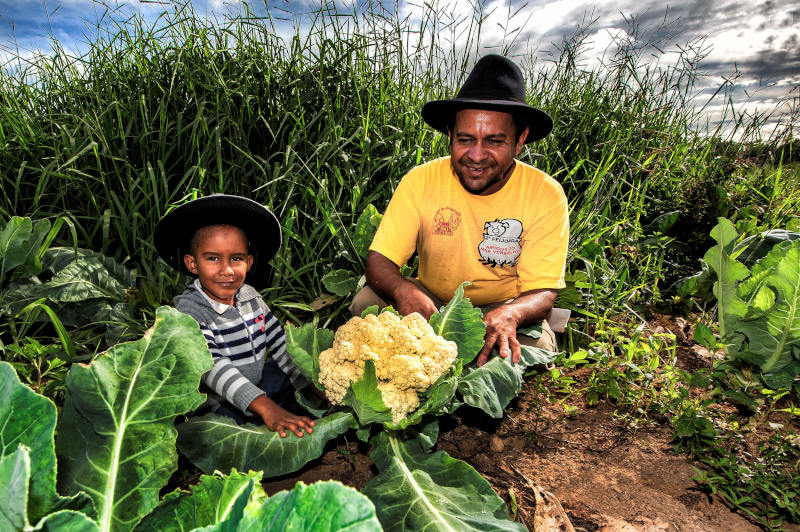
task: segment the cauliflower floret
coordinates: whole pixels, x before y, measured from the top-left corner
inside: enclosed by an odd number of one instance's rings
[[[389,327],[393,324],[400,323],[401,319],[397,314],[390,312],[383,312],[377,316],[378,321],[385,327]]]
[[[419,406],[418,392],[424,392],[449,368],[457,354],[456,344],[436,335],[432,328],[420,314],[413,313],[401,318],[392,312],[384,312],[378,315],[368,315],[364,318],[353,317],[335,332],[333,347],[320,353],[319,362],[320,367],[319,380],[325,387],[328,397],[334,404],[341,404],[351,383],[363,377],[365,360],[374,360],[379,391],[380,389],[385,404],[392,409],[393,423],[397,423],[413,410]]]
[[[392,414],[392,422],[396,424],[406,417],[408,413],[416,409],[419,405],[419,398],[416,392],[411,389],[402,389],[389,382],[379,382],[378,387],[381,393],[384,403],[391,406]]]
[[[424,338],[434,334],[433,329],[427,321],[418,313],[414,312],[402,318],[401,322],[412,334],[418,338]]]
[[[401,389],[409,389],[423,391],[427,389],[431,383],[430,378],[425,372],[425,368],[420,358],[413,355],[395,355],[395,357],[382,359],[380,364],[380,373],[378,373],[378,365],[376,365],[376,372],[378,379],[391,382],[397,387]]]
[[[396,354],[415,355],[421,352],[422,347],[419,342],[417,337],[402,323],[398,323],[389,327],[388,332],[389,337],[392,339],[392,345]]]
[[[320,370],[319,379],[324,385],[326,390],[326,394],[330,401],[337,404],[341,404],[348,388],[353,381],[360,379],[363,374],[363,361],[361,364],[361,370],[358,369],[358,365],[351,362],[345,363],[339,360],[339,355],[335,349],[331,348],[320,353],[319,360]]]
[[[426,374],[431,375],[440,375],[450,366],[457,355],[457,348],[455,343],[435,335],[421,339],[423,356],[421,358]]]

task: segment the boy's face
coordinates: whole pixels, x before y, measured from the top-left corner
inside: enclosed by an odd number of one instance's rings
[[[235,294],[244,282],[246,275],[253,263],[253,257],[248,252],[248,246],[246,236],[242,230],[235,226],[223,225],[214,225],[201,228],[192,239],[192,253],[184,255],[184,263],[190,272],[197,275],[204,291],[215,301],[233,306]]]

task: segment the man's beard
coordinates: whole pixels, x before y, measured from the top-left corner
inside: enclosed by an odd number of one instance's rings
[[[457,177],[462,187],[470,193],[475,195],[479,195],[492,186],[504,179],[506,175],[510,174],[516,164],[513,161],[504,172],[497,172],[490,176],[487,182],[477,190],[468,185],[469,183],[462,173],[456,167],[451,158],[451,170]]]

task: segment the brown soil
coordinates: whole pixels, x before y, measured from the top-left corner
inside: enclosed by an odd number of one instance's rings
[[[454,415],[441,418],[437,448],[469,463],[489,481],[499,495],[509,504],[512,492],[518,506],[516,518],[531,528],[537,508],[535,494],[537,489],[552,493],[560,503],[576,531],[663,531],[744,532],[761,530],[757,525],[729,509],[720,498],[704,493],[692,479],[700,466],[685,455],[675,453],[671,444],[672,430],[667,421],[661,424],[650,421],[635,428],[615,414],[612,406],[602,401],[597,407],[588,407],[578,396],[569,400],[578,409],[567,417],[561,404],[543,401],[535,395],[533,383],[528,381],[501,421],[490,419],[480,411],[463,407]],[[367,444],[340,439],[321,457],[296,474],[263,482],[268,494],[293,487],[298,480],[310,483],[320,480],[335,479],[360,490],[376,472],[368,455]],[[688,370],[711,366],[712,354],[687,346],[678,350],[679,365]],[[587,372],[579,369],[569,373],[580,382]],[[671,322],[663,326],[675,332],[685,325]],[[541,530],[557,530],[553,525],[536,527]]]
[[[562,407],[550,404],[540,413],[529,412],[520,405],[528,404],[529,393],[526,389],[502,421],[489,420],[481,411],[469,410],[442,420],[438,448],[470,464],[485,477],[508,504],[512,491],[518,504],[518,517],[522,523],[531,524],[536,508],[533,484],[551,492],[560,502],[576,530],[600,531],[756,531],[761,529],[734,512],[718,499],[696,489],[694,463],[684,455],[677,455],[670,444],[671,428],[656,426],[630,431],[612,416],[612,409],[606,405],[584,409],[570,417],[562,416]],[[299,473],[262,483],[268,494],[293,487],[298,480],[310,483],[320,480],[335,479],[360,490],[375,474],[365,444],[342,441]],[[552,422],[543,430],[542,416]]]

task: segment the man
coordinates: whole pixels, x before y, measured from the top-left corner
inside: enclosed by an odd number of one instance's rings
[[[476,360],[479,366],[486,362],[493,348],[516,363],[520,357],[520,342],[555,351],[555,338],[546,320],[553,307],[557,289],[564,287],[564,270],[569,228],[567,200],[559,183],[539,170],[514,159],[525,144],[544,138],[552,129],[552,120],[544,111],[526,105],[523,75],[515,64],[502,56],[490,55],[479,60],[455,99],[431,101],[423,106],[422,115],[427,124],[450,137],[450,155],[412,169],[399,183],[372,243],[366,267],[367,287],[357,294],[350,308],[354,315],[373,303],[383,306],[391,302],[402,315],[417,311],[428,319],[464,280],[473,283],[464,290],[474,305],[482,306],[486,328],[485,343]],[[415,250],[419,253],[418,279],[404,278],[398,268],[407,262]],[[542,322],[543,336],[537,341],[516,333],[519,328]]]

